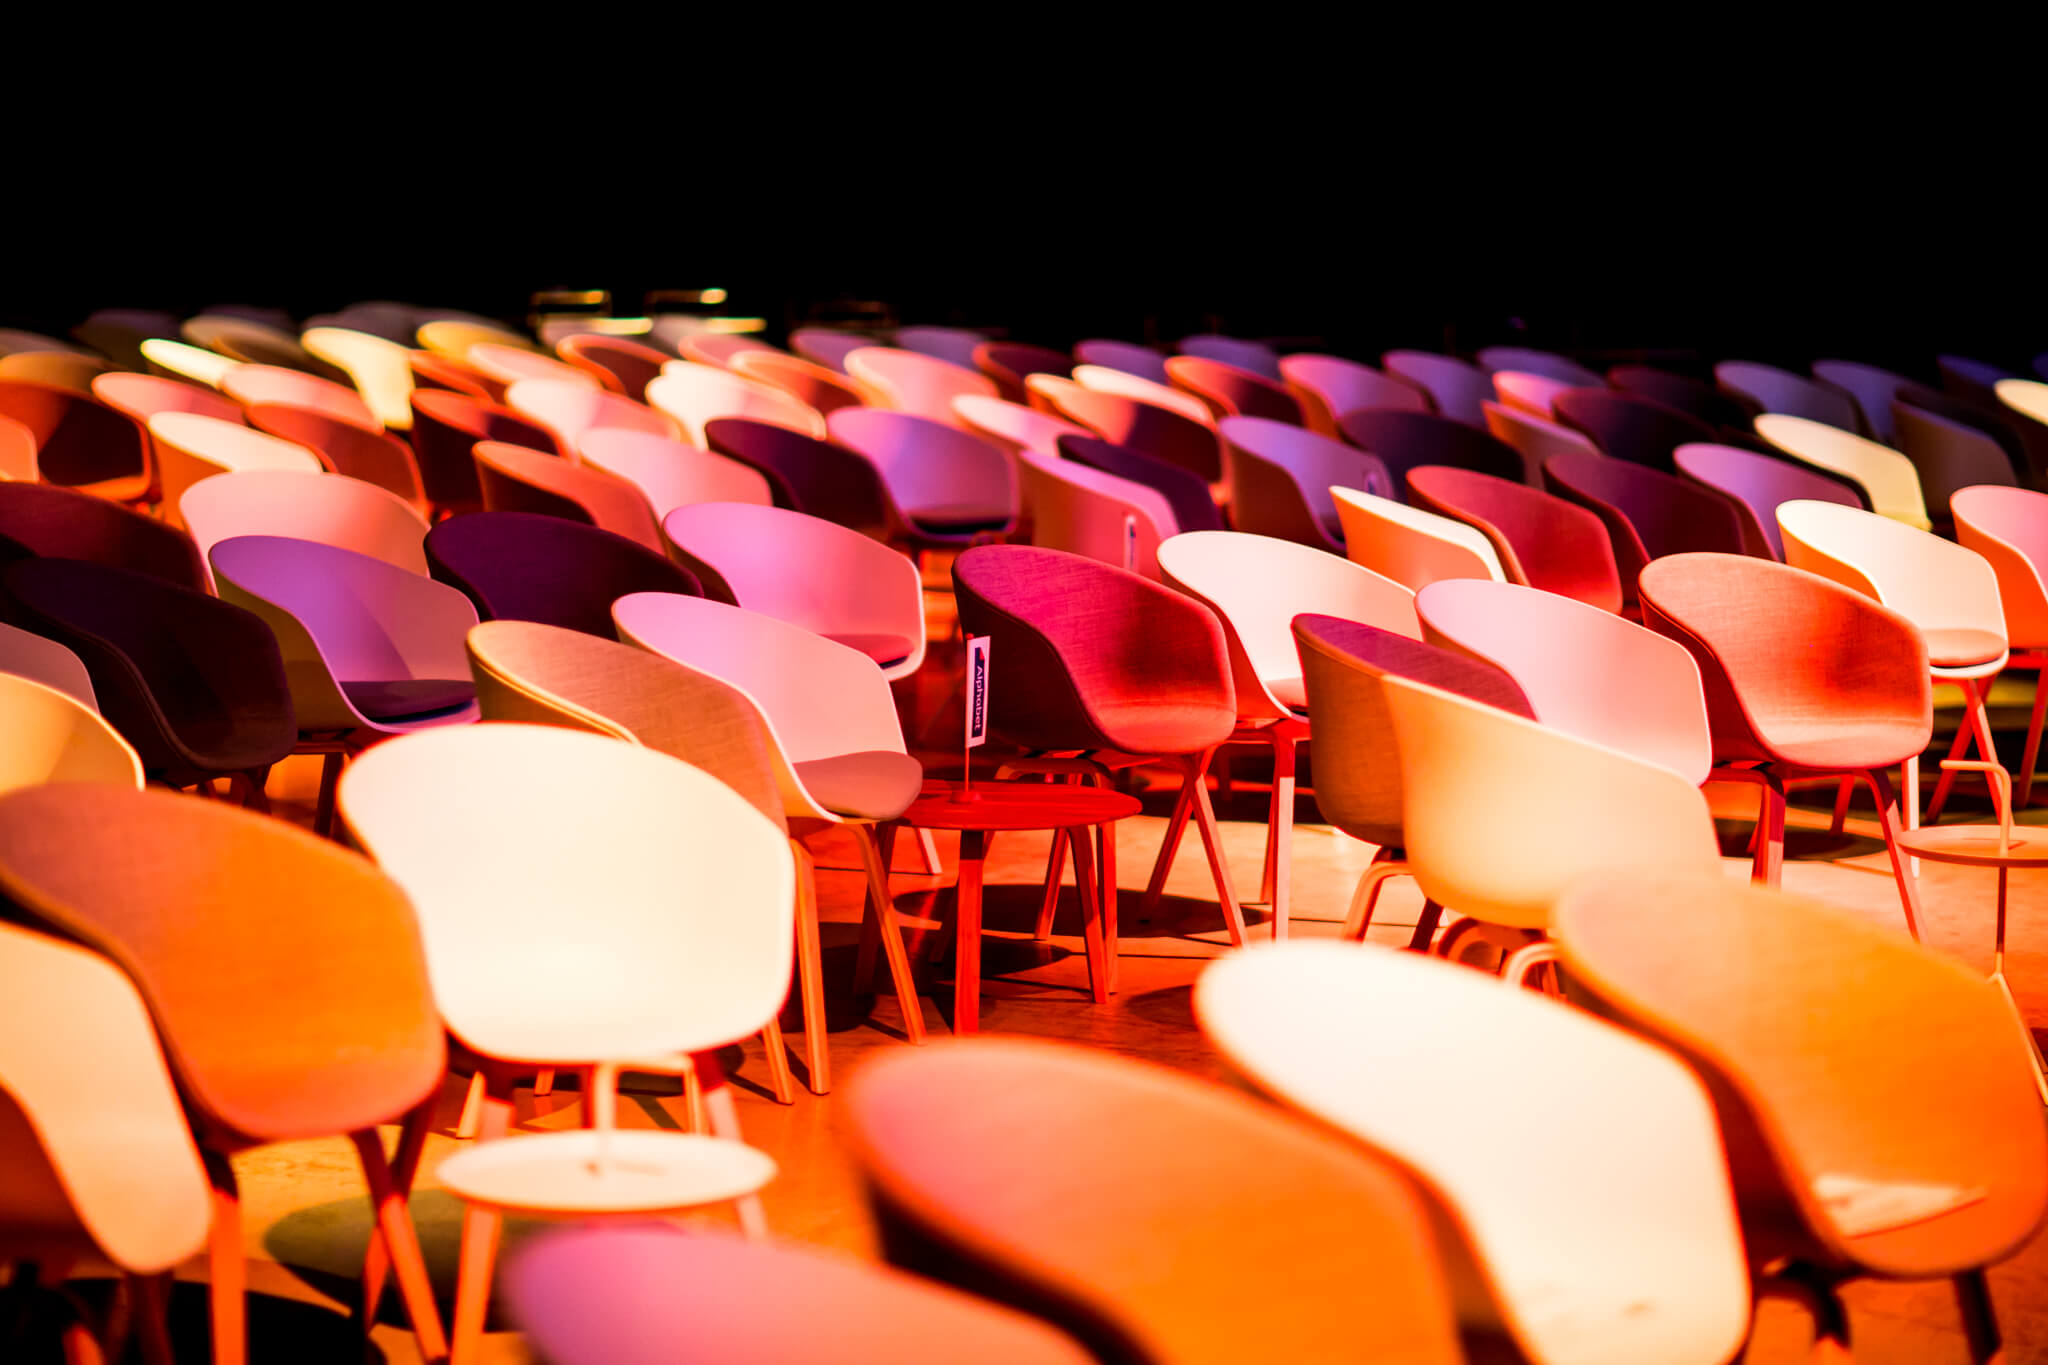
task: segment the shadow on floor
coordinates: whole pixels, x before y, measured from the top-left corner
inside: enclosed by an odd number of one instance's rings
[[[329,1307],[254,1292],[247,1295],[250,1365],[383,1365],[387,1357],[348,1316]],[[178,1281],[171,1291],[167,1319],[175,1360],[202,1361],[210,1359],[212,1340],[207,1284]],[[63,1323],[50,1302],[39,1303],[27,1331],[19,1337],[0,1337],[0,1356],[12,1365],[60,1365],[65,1358],[57,1337]],[[115,1301],[118,1281],[86,1279],[67,1283],[100,1324]],[[132,1340],[126,1359],[140,1359]]]

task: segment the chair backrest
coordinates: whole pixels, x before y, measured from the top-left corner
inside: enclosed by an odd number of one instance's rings
[[[365,400],[352,388],[296,370],[272,365],[243,364],[223,378],[220,389],[245,407],[261,403],[311,408],[375,429],[382,425]]]
[[[1674,462],[1680,474],[1726,497],[1742,523],[1746,553],[1783,561],[1784,549],[1775,510],[1782,502],[1797,499],[1832,501],[1845,506],[1865,506],[1847,483],[1791,460],[1720,444],[1681,445],[1674,453]]]
[[[1465,1273],[1452,1282],[1467,1321],[1493,1319],[1530,1360],[1727,1360],[1749,1334],[1752,1306],[1742,1232],[1711,1098],[1701,1080],[1667,1052],[1585,1012],[1426,956],[1299,941],[1257,947],[1209,965],[1197,982],[1194,1007],[1204,1034],[1255,1088],[1353,1138],[1406,1171],[1441,1211],[1436,1225],[1463,1244],[1445,1257]],[[1468,1084],[1445,1086],[1445,1071],[1471,1064],[1485,1073]],[[1425,1019],[1432,1022],[1402,1048],[1375,1045]]]
[[[1680,444],[1713,442],[1718,434],[1712,427],[1686,413],[1649,398],[1610,389],[1568,390],[1557,397],[1554,408],[1560,422],[1586,434],[1606,455],[1667,472],[1673,469],[1673,453]]]
[[[1062,458],[1152,488],[1165,498],[1173,513],[1174,523],[1180,531],[1225,529],[1223,517],[1212,496],[1208,483],[1200,476],[1179,465],[1144,452],[1109,442],[1088,434],[1059,436],[1056,451]]]
[[[92,380],[112,369],[103,359],[72,351],[23,351],[0,356],[0,380],[23,380],[51,385],[90,395]]]
[[[454,361],[466,363],[469,350],[477,344],[494,344],[538,350],[537,345],[530,339],[495,323],[443,317],[423,323],[417,330],[418,343],[430,352]]]
[[[104,309],[95,311],[71,330],[70,335],[113,360],[125,369],[141,371],[148,367],[139,347],[141,342],[153,338],[169,338],[177,334],[181,320],[175,314],[136,309]]]
[[[163,519],[175,526],[183,526],[181,507],[184,493],[199,482],[224,473],[257,470],[277,470],[322,473],[319,457],[307,447],[239,425],[191,413],[165,412],[149,419],[149,431],[159,455]]]
[[[1197,358],[1242,370],[1276,383],[1281,382],[1282,376],[1278,354],[1272,346],[1264,342],[1211,333],[1189,335],[1178,341],[1176,348],[1182,357]],[[1170,363],[1167,367],[1170,375],[1173,368]]]
[[[1392,407],[1420,411],[1431,411],[1431,399],[1421,388],[1366,365],[1337,356],[1305,353],[1283,356],[1278,364],[1285,384],[1300,405],[1306,426],[1321,435],[1339,437],[1338,418],[1342,413],[1365,407]]]
[[[2001,406],[2036,424],[2048,426],[2048,383],[2022,378],[1999,379],[1994,386],[1994,396]]]
[[[1483,426],[1482,401],[1493,396],[1494,390],[1487,372],[1453,357],[1423,351],[1393,350],[1382,355],[1382,366],[1390,374],[1419,386],[1430,394],[1435,410],[1445,418],[1475,426]]]
[[[335,473],[375,485],[419,510],[425,502],[417,461],[410,446],[391,433],[362,426],[313,409],[259,403],[248,408],[247,421],[258,430],[311,449],[326,468]]]
[[[453,392],[482,401],[497,401],[492,387],[478,371],[456,360],[426,350],[417,349],[408,351],[408,360],[417,389]]]
[[[594,334],[578,334],[561,339],[556,345],[557,355],[594,376],[607,388],[638,401],[645,401],[645,387],[671,357],[655,347],[626,338]]]
[[[1083,464],[1022,450],[1016,457],[1023,505],[1031,525],[1031,544],[1094,558],[1155,579],[1159,576],[1157,553],[1160,543],[1178,531],[1171,504],[1154,488]]]
[[[140,342],[139,351],[152,374],[188,380],[219,390],[224,379],[242,363],[210,350],[167,338],[151,338]]]
[[[1537,417],[1547,420],[1553,416],[1553,403],[1558,396],[1580,385],[1529,372],[1514,370],[1496,370],[1492,377],[1495,390],[1503,403]]]
[[[665,336],[658,331],[650,334],[673,344],[675,355],[698,362],[731,368],[740,355],[756,353],[780,355],[787,353],[756,337],[744,334],[701,332],[680,336]]]
[[[1334,552],[1342,552],[1342,527],[1330,491],[1334,487],[1351,488],[1383,497],[1394,496],[1393,480],[1381,459],[1344,442],[1320,436],[1297,425],[1256,417],[1225,417],[1218,428],[1231,449],[1227,472],[1233,525],[1240,531],[1289,540]]]
[[[1756,362],[1724,361],[1714,367],[1715,380],[1721,389],[1748,399],[1765,412],[1801,418],[1856,435],[1864,432],[1856,402],[1851,396],[1788,370]]]
[[[1753,417],[1764,409],[1745,395],[1724,391],[1703,380],[1643,365],[1624,365],[1610,368],[1607,381],[1616,389],[1650,399],[1686,413],[1719,429],[1748,431]]]
[[[513,512],[483,512],[448,518],[428,532],[423,551],[432,576],[468,596],[480,620],[505,619],[541,622],[613,639],[610,603],[627,593],[651,591],[697,595],[704,590],[693,574],[638,543],[593,526],[551,516]]]
[[[251,314],[225,310],[200,314],[186,320],[179,329],[182,339],[242,362],[291,369],[326,378],[339,376],[339,372],[307,351],[293,330],[284,330],[290,321],[282,316],[259,320]]]
[[[743,418],[783,426],[820,439],[826,435],[823,416],[783,388],[752,380],[732,371],[681,360],[668,361],[660,375],[647,386],[647,403],[678,421],[688,441],[701,448],[705,445],[703,430],[706,423],[717,418]]]
[[[0,536],[26,547],[39,557],[89,561],[149,574],[184,588],[204,591],[208,580],[194,543],[180,530],[87,493],[47,485],[0,482]]]
[[[1104,1362],[1390,1359],[1445,1365],[1460,1358],[1452,1306],[1419,1197],[1375,1160],[1242,1094],[1159,1066],[1075,1046],[1018,1038],[980,1038],[900,1051],[866,1066],[846,1099],[853,1154],[890,1246],[912,1267],[1027,1308],[1070,1332]],[[1333,1317],[1321,1306],[1350,1297],[1361,1283],[1372,1285],[1373,1311]],[[1214,1289],[1221,1276],[1263,1305],[1254,1315]],[[1115,1144],[1089,1139],[1106,1131],[1123,1136]],[[1077,1154],[1048,1164],[1051,1150]]]
[[[705,502],[772,504],[773,496],[768,479],[755,468],[700,447],[647,433],[600,429],[585,434],[578,452],[584,465],[633,483],[641,492],[657,520],[679,506]]]
[[[1410,469],[1428,465],[1456,467],[1521,482],[1527,475],[1526,464],[1517,450],[1490,435],[1485,429],[1483,410],[1476,405],[1472,423],[1427,413],[1383,408],[1357,410],[1339,415],[1339,427],[1345,441],[1378,457],[1388,469],[1396,499],[1405,498],[1405,476]]]
[[[772,386],[790,394],[816,412],[826,414],[841,407],[866,405],[868,392],[843,374],[811,361],[772,350],[746,350],[733,355],[725,367],[734,374]]]
[[[1482,532],[1462,521],[1355,490],[1334,487],[1329,491],[1339,513],[1347,558],[1415,591],[1440,578],[1477,577],[1506,582],[1506,572],[1492,543]]]
[[[482,440],[472,448],[486,510],[525,512],[560,516],[598,526],[654,550],[660,550],[658,525],[648,499],[635,483],[597,467],[572,463],[562,458],[512,444]]]
[[[37,458],[35,434],[29,427],[10,418],[0,417],[0,481],[37,483],[41,481]]]
[[[144,776],[141,761],[129,744],[88,704],[59,689],[10,672],[0,673],[0,792],[48,782],[111,782],[141,790]]]
[[[2048,583],[2042,571],[2048,567],[2048,494],[1999,486],[1959,489],[1951,500],[1959,543],[1987,560],[1996,573],[2009,643],[2016,649],[2038,649],[2048,645]]]
[[[789,334],[791,348],[801,357],[840,373],[846,373],[845,358],[854,350],[877,345],[875,337],[821,328],[797,328]]]
[[[973,348],[972,359],[975,367],[996,384],[1000,398],[1020,405],[1026,401],[1025,380],[1030,374],[1043,373],[1064,377],[1070,376],[1074,361],[1068,354],[1045,347],[1024,343],[1002,342],[985,342]]]
[[[826,518],[849,527],[882,531],[891,528],[893,514],[888,491],[876,466],[862,454],[829,441],[822,441],[769,424],[737,419],[718,419],[706,425],[709,449],[758,471],[768,482],[775,505]]]
[[[144,424],[158,412],[173,411],[193,412],[240,424],[245,420],[242,406],[217,390],[178,379],[146,374],[113,372],[96,377],[92,385],[93,395],[101,402]]]
[[[616,391],[604,383],[600,375],[585,367],[570,364],[522,345],[510,345],[493,342],[480,342],[471,346],[463,357],[463,362],[478,372],[491,384],[501,388],[529,379],[552,381]]]
[[[1492,544],[1510,580],[1572,597],[1609,611],[1620,612],[1623,600],[1614,553],[1605,527],[1595,515],[1571,503],[1517,482],[1463,469],[1425,466],[1408,471],[1407,480],[1411,499],[1418,507],[1466,522],[1482,532]]]
[[[1779,413],[1768,413],[1755,419],[1756,432],[1773,446],[1809,464],[1847,476],[1865,489],[1871,510],[1924,530],[1930,525],[1917,471],[1908,459],[1896,451],[1823,422]]]
[[[2018,485],[2015,467],[1998,441],[1978,428],[1910,403],[1898,402],[1892,412],[1895,445],[1913,465],[1918,475],[1930,522],[1947,524],[1950,499],[1960,489],[1981,485]]]
[[[1214,531],[1176,535],[1159,549],[1162,580],[1207,605],[1223,623],[1240,715],[1248,719],[1288,718],[1305,709],[1299,660],[1291,627],[1294,618],[1307,612],[1361,622],[1414,638],[1420,637],[1413,590],[1347,560],[1287,541],[1238,532]]]
[[[1426,640],[1490,663],[1513,676],[1541,723],[1668,768],[1696,784],[1706,781],[1714,758],[1699,668],[1689,652],[1671,639],[1581,602],[1518,585],[1466,579],[1438,581],[1417,594],[1415,608]]]
[[[1563,387],[1602,387],[1606,381],[1596,372],[1560,353],[1532,348],[1512,346],[1492,346],[1479,349],[1475,358],[1481,368],[1496,375],[1507,372],[1543,377]]]
[[[984,333],[964,328],[939,326],[909,326],[896,329],[893,340],[898,348],[945,361],[959,368],[975,369],[975,349],[990,340]]]
[[[609,393],[597,385],[544,379],[523,379],[506,388],[505,403],[515,412],[552,432],[565,456],[575,451],[584,435],[593,429],[612,428],[647,432],[681,440],[682,428],[672,417],[623,396]]]
[[[416,734],[388,742],[361,756],[344,773],[337,802],[351,833],[408,894],[417,913],[437,1004],[451,1031],[484,1054],[529,1062],[621,1060],[711,1049],[756,1033],[774,1016],[790,986],[794,935],[794,867],[784,831],[713,775],[652,749],[552,726],[488,725]]]
[[[0,623],[0,672],[32,680],[65,694],[97,714],[98,707],[89,672],[76,653],[60,643],[16,626]]]
[[[1020,503],[1014,464],[1000,447],[959,427],[906,412],[864,407],[839,409],[826,419],[832,440],[863,455],[876,467],[893,502],[911,520],[969,515],[1005,526],[1014,523]]]
[[[1058,441],[1063,436],[1090,436],[1087,429],[1053,414],[1034,409],[1021,403],[978,395],[959,395],[953,401],[955,413],[970,430],[1002,446],[1013,455],[1021,450],[1031,450],[1052,458],[1059,458]]]
[[[86,393],[25,380],[0,380],[0,415],[28,427],[36,439],[38,475],[48,483],[66,486],[89,485],[102,481],[129,478],[150,471],[149,440],[142,423]]]
[[[558,454],[563,452],[552,431],[488,400],[459,393],[419,387],[409,400],[414,416],[411,436],[425,495],[436,508],[457,511],[477,510],[483,501],[473,456],[474,445],[483,439],[523,445]]]
[[[949,425],[963,425],[951,406],[954,397],[968,393],[996,397],[996,385],[973,368],[913,351],[880,347],[865,347],[845,355],[844,366],[849,375],[877,391],[893,409]]]
[[[1945,391],[1983,406],[1996,406],[1995,387],[1997,383],[2017,376],[2005,367],[1986,361],[1951,354],[1936,356],[1936,367]]]
[[[1113,394],[1165,408],[1200,424],[1213,425],[1214,417],[1211,407],[1200,398],[1166,382],[1158,382],[1117,369],[1079,364],[1072,373],[1074,382],[1093,392]]]
[[[227,473],[192,486],[181,498],[179,514],[203,557],[218,542],[238,535],[272,535],[319,542],[370,555],[418,575],[428,571],[422,544],[428,525],[415,509],[391,493],[362,481],[316,471],[261,469]]]
[[[407,347],[387,338],[338,326],[309,327],[299,339],[309,353],[345,371],[378,422],[387,429],[408,430],[412,415],[410,401],[414,380]]]
[[[1163,385],[1167,384],[1166,355],[1153,347],[1106,339],[1086,339],[1076,343],[1073,353],[1077,364],[1121,371]]]
[[[1899,389],[1897,403],[1961,426],[1994,443],[2002,453],[2016,482],[2022,485],[2039,484],[2048,468],[2048,428],[2021,418],[1998,402],[1985,403],[1911,383]],[[1930,512],[1936,505],[1930,494]]]
[[[1049,376],[1034,376],[1029,387],[1053,395],[1051,400],[1060,415],[1080,424],[1101,439],[1173,463],[1213,485],[1224,477],[1221,438],[1211,421],[1189,416],[1186,412],[1126,395],[1089,388]]]
[[[1540,485],[1544,463],[1553,455],[1578,453],[1598,455],[1603,452],[1582,433],[1530,413],[1489,400],[1482,404],[1488,432],[1514,449],[1522,456],[1524,467],[1523,481],[1535,486]]]
[[[1299,403],[1277,380],[1225,362],[1192,355],[1171,357],[1166,364],[1171,383],[1205,402],[1214,417],[1246,416],[1271,419],[1298,426],[1304,423]]]
[[[1901,389],[1914,387],[1914,381],[1888,370],[1850,361],[1822,359],[1812,362],[1810,369],[1817,383],[1845,392],[1855,404],[1864,430],[1875,439],[1887,445],[1896,445],[1891,408]]]
[[[1627,602],[1635,600],[1635,581],[1644,563],[1663,555],[1693,551],[1747,553],[1741,518],[1725,497],[1702,486],[1631,461],[1586,454],[1565,454],[1554,457],[1544,468],[1545,489],[1593,512],[1607,528]]]

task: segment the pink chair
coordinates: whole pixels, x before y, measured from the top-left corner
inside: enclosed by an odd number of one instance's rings
[[[894,339],[896,347],[941,360],[961,368],[976,369],[975,350],[990,340],[985,334],[969,329],[940,326],[913,326],[897,328]]]
[[[1985,558],[1995,571],[2011,654],[2007,667],[2038,670],[2048,667],[2048,566],[2048,494],[1993,485],[1960,489],[1950,499],[1960,543]],[[2025,747],[2015,784],[2014,806],[2021,810],[2028,804],[2042,736],[2044,709],[2048,709],[2048,681],[2037,686]]]
[[[620,429],[646,432],[683,440],[682,427],[672,417],[622,396],[606,392],[596,384],[530,378],[513,384],[505,391],[505,403],[513,412],[551,431],[565,456],[572,460],[585,433],[598,429]]]
[[[1543,375],[1514,370],[1496,370],[1492,377],[1494,387],[1501,401],[1512,407],[1544,420],[1553,418],[1553,401],[1558,395],[1580,386]]]
[[[865,654],[892,681],[915,674],[925,659],[926,643],[923,591],[917,568],[908,557],[859,532],[798,512],[763,505],[705,502],[674,508],[660,524],[670,557],[696,575],[709,597],[793,624]]]
[[[646,387],[646,401],[650,406],[679,422],[689,443],[705,449],[704,427],[708,422],[723,418],[738,418],[775,424],[820,439],[827,435],[823,415],[782,388],[752,380],[736,372],[675,359],[664,366],[661,374]]]
[[[1168,359],[1167,372],[1173,385],[1202,399],[1216,419],[1237,416],[1265,418],[1299,426],[1303,420],[1299,404],[1283,386],[1249,370],[1197,356],[1178,356]]]
[[[658,552],[663,547],[652,508],[638,486],[624,478],[517,445],[484,440],[472,448],[485,509],[551,515],[598,526]]]
[[[1098,391],[1075,384],[1046,386],[1059,415],[1085,427],[1105,441],[1163,459],[1192,472],[1213,486],[1223,479],[1222,439],[1212,424],[1177,411],[1122,394]]]
[[[1026,401],[1025,382],[1031,374],[1042,373],[1063,377],[1070,376],[1074,361],[1066,353],[1035,345],[1007,342],[986,342],[973,349],[972,360],[973,366],[996,384],[1001,398],[1020,405]]]
[[[974,394],[996,397],[995,384],[973,369],[913,351],[868,346],[847,354],[843,365],[848,375],[879,393],[890,408],[951,425],[963,425],[951,406],[955,396]]]
[[[374,430],[316,409],[257,403],[246,410],[247,421],[258,430],[311,449],[332,472],[371,483],[401,499],[424,513],[428,507],[414,450],[386,430]]]
[[[1282,378],[1278,355],[1272,347],[1262,342],[1209,333],[1183,337],[1176,347],[1182,356],[1202,359],[1230,366],[1259,376],[1277,384]]]
[[[315,409],[374,430],[382,430],[382,424],[362,396],[351,387],[291,369],[266,365],[239,365],[222,379],[221,390],[246,408],[258,404],[277,404]]]
[[[790,333],[790,347],[800,356],[835,372],[846,373],[845,359],[854,350],[878,345],[875,337],[821,328],[799,328]]]
[[[1846,483],[1784,458],[1719,444],[1692,444],[1679,446],[1672,457],[1681,475],[1723,496],[1737,513],[1742,526],[1745,553],[1782,561],[1786,554],[1775,511],[1781,503],[1794,500],[1829,501],[1852,507],[1868,506]]]
[[[971,430],[1001,445],[1013,454],[1027,449],[1052,458],[1059,458],[1058,440],[1063,436],[1075,436],[1092,439],[1092,433],[1077,424],[1019,403],[977,395],[960,395],[953,400],[956,414]]]
[[[1408,471],[1407,482],[1414,505],[1469,524],[1488,537],[1511,581],[1572,597],[1617,614],[1622,610],[1621,583],[1606,529],[1595,515],[1564,500],[1514,482],[1467,470],[1427,466]]]
[[[1453,357],[1423,351],[1395,350],[1383,354],[1382,365],[1388,373],[1419,387],[1429,394],[1437,412],[1445,417],[1474,426],[1484,426],[1482,401],[1494,397],[1495,391],[1488,372]]]
[[[685,337],[676,342],[676,355],[683,359],[730,369],[734,360],[742,354],[759,353],[780,355],[786,353],[755,337],[742,334],[701,333]]]
[[[1623,587],[1624,605],[1635,604],[1637,575],[1648,561],[1665,555],[1697,551],[1740,554],[1748,551],[1739,515],[1722,496],[1692,482],[1628,461],[1595,454],[1564,454],[1553,457],[1543,468],[1544,487],[1553,493],[1594,513],[1607,529]]]
[[[1166,356],[1155,348],[1112,340],[1091,339],[1077,342],[1073,353],[1077,364],[1096,366],[1117,370],[1163,385],[1169,382],[1165,366]]]
[[[1027,450],[1016,454],[1023,504],[1031,523],[1031,544],[1103,561],[1152,579],[1159,576],[1157,553],[1160,543],[1178,531],[1171,505],[1157,489],[1076,462]]]
[[[1542,472],[1545,462],[1554,455],[1567,454],[1601,455],[1599,448],[1579,431],[1487,399],[1482,405],[1488,432],[1520,453],[1525,463],[1525,482],[1534,487],[1542,487]]]
[[[585,434],[579,451],[584,466],[626,480],[640,489],[657,521],[678,507],[698,503],[748,503],[766,506],[774,502],[769,482],[758,470],[705,449],[647,433],[600,428]]]
[[[1344,550],[1343,526],[1330,491],[1333,487],[1357,489],[1384,497],[1394,497],[1391,475],[1379,459],[1352,446],[1287,423],[1256,417],[1225,417],[1218,428],[1231,450],[1228,484],[1233,523],[1238,531],[1287,540],[1339,554]]]
[[[960,545],[983,537],[1008,535],[1016,526],[1020,505],[1017,477],[1011,460],[999,447],[960,428],[902,412],[873,408],[844,408],[827,417],[831,441],[866,457],[877,469],[897,513],[903,533],[923,543]]]
[[[1338,438],[1337,417],[1343,413],[1360,408],[1393,407],[1428,413],[1432,401],[1422,389],[1371,367],[1336,356],[1303,353],[1282,357],[1278,365],[1285,383],[1300,405],[1307,426],[1318,434]]]
[[[645,401],[645,387],[671,357],[655,347],[625,338],[593,334],[580,334],[562,339],[555,348],[564,360],[589,372],[609,389],[637,401]]]
[[[736,352],[725,365],[732,373],[784,390],[819,413],[828,415],[839,408],[867,405],[878,397],[842,374],[803,358],[765,349]]]

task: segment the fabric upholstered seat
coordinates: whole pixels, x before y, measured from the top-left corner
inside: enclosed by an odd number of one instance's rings
[[[1264,680],[1267,687],[1277,699],[1282,701],[1292,710],[1300,714],[1307,714],[1307,699],[1304,678],[1297,677],[1271,678]]]
[[[1963,629],[1923,629],[1922,633],[1927,645],[1930,665],[1939,668],[1964,668],[1992,662],[2007,652],[2006,641],[1990,631]]]
[[[826,632],[826,638],[861,652],[886,669],[907,659],[917,647],[917,642],[899,635]]]
[[[900,815],[916,797],[925,779],[921,763],[899,751],[868,750],[797,762],[792,765],[807,792],[827,809],[850,818],[884,820]]]
[[[477,699],[473,684],[467,679],[400,679],[387,681],[369,680],[342,680],[339,685],[351,704],[364,715],[376,721],[415,720],[466,707]]]

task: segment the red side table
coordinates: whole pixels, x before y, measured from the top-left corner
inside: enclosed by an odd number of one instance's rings
[[[930,780],[916,801],[898,818],[902,825],[916,829],[944,829],[961,831],[955,919],[956,949],[953,1028],[956,1036],[977,1032],[980,983],[983,863],[989,833],[1047,829],[1065,832],[1074,851],[1093,1001],[1104,1004],[1110,994],[1117,935],[1114,893],[1105,900],[1097,886],[1090,828],[1139,813],[1140,801],[1127,794],[1081,785],[1011,782],[976,783],[970,800],[960,800],[960,783]]]

